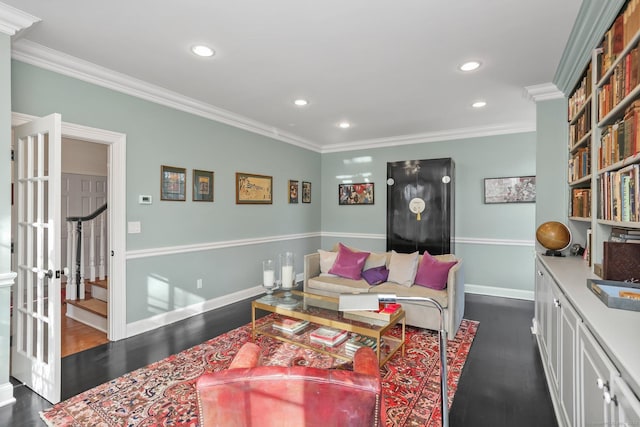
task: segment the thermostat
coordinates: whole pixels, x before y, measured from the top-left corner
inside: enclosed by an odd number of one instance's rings
[[[139,204],[152,204],[152,196],[148,195],[139,195]]]

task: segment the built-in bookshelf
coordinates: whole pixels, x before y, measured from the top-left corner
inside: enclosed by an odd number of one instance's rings
[[[592,98],[593,79],[591,63],[589,63],[580,80],[569,97],[568,104],[569,130],[569,154],[568,177],[570,196],[569,216],[571,220],[589,222],[591,217],[591,198],[592,164]]]
[[[593,117],[590,141],[592,152],[590,157],[591,161],[590,198],[593,202],[591,207],[592,253],[594,263],[602,263],[603,242],[611,239],[612,228],[640,229],[640,36],[640,0],[629,0],[603,37],[601,44],[594,51],[590,65],[594,87],[592,101]],[[578,199],[586,195],[581,194],[577,185],[570,188],[572,203],[579,209]],[[572,210],[572,219],[576,212]]]

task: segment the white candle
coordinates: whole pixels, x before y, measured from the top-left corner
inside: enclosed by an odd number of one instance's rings
[[[285,288],[290,288],[292,287],[293,277],[293,266],[283,266],[282,269],[282,287]]]
[[[263,273],[263,286],[268,288],[273,287],[274,283],[274,273],[276,273],[272,270],[265,270]]]

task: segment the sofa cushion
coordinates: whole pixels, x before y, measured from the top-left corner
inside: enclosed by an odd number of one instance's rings
[[[446,288],[447,284],[448,272],[458,261],[441,261],[432,256],[425,250],[418,268],[414,282],[418,285],[438,290],[442,290]]]
[[[326,274],[324,275],[330,274],[329,271],[334,264],[337,256],[337,252],[332,252],[319,249],[317,251],[320,256],[320,270],[321,274]]]
[[[398,253],[393,249],[389,263],[389,272],[388,281],[400,284],[401,285],[409,287],[413,284],[418,266],[419,252],[415,252],[410,254]]]
[[[362,273],[362,278],[366,281],[371,285],[377,285],[386,281],[388,277],[388,271],[384,265],[380,266],[376,267],[365,270]]]
[[[356,280],[348,279],[340,277],[319,276],[314,278],[309,278],[307,284],[308,290],[312,293],[317,289],[319,294],[326,295],[328,292],[333,294],[350,293],[356,293],[361,292],[365,293],[369,291],[370,286],[364,279]]]
[[[333,265],[329,271],[329,273],[337,275],[341,277],[357,280],[361,279],[361,273],[367,258],[369,256],[369,252],[355,252],[340,243],[336,259]]]

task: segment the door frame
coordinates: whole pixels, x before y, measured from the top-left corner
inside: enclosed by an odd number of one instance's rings
[[[107,338],[112,341],[116,341],[126,338],[126,175],[126,134],[69,123],[63,121],[61,136],[74,139],[109,145],[108,163],[108,196],[107,200],[109,216],[109,252],[110,258],[108,275],[109,279],[108,330]],[[31,121],[38,117],[19,113],[12,112],[12,127]]]

